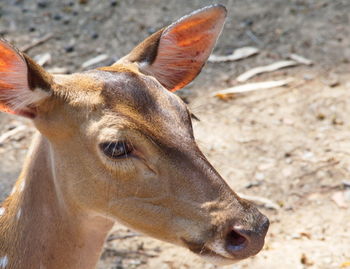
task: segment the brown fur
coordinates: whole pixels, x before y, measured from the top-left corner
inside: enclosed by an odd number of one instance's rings
[[[49,91],[51,88],[52,83],[53,85],[53,76],[48,73],[39,65],[33,61],[30,57],[25,54],[23,54],[23,56],[28,66],[28,72],[29,72],[28,76],[28,80],[30,89],[34,89],[39,88],[45,91]]]

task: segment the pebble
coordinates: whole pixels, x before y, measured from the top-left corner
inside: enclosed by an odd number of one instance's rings
[[[315,78],[315,75],[313,74],[307,73],[303,75],[304,79],[304,80],[309,81]]]
[[[152,27],[148,27],[150,28],[147,28],[147,32],[148,34],[152,34],[155,33],[156,29]]]
[[[118,6],[119,2],[115,0],[112,0],[110,3],[111,6],[113,7]]]
[[[98,39],[99,35],[99,34],[95,32],[91,34],[91,38],[94,39]]]
[[[58,21],[62,19],[62,15],[60,14],[55,14],[53,17],[54,20]]]
[[[304,152],[304,154],[302,155],[302,159],[307,160],[312,159],[314,157],[314,153],[310,151],[308,151]]]
[[[39,8],[46,8],[48,6],[48,2],[43,0],[42,0],[38,2],[37,5]]]
[[[249,19],[244,19],[242,23],[241,23],[243,27],[251,27],[254,23],[254,21],[253,20],[248,18]]]
[[[70,19],[68,18],[66,18],[63,20],[63,24],[68,25],[70,23]]]
[[[342,183],[345,188],[350,188],[350,181],[347,180],[343,180]]]
[[[262,181],[253,181],[255,182],[251,182],[245,185],[245,188],[248,189],[255,187],[257,187],[261,185],[262,183]]]
[[[255,175],[255,179],[259,180],[260,181],[265,179],[265,177],[264,173],[260,173],[258,171]]]
[[[74,51],[75,49],[74,45],[68,45],[64,47],[65,52],[69,53]]]
[[[301,239],[301,235],[298,233],[295,233],[291,234],[291,235],[288,239],[288,235],[287,238],[288,240],[289,238],[292,239]]]

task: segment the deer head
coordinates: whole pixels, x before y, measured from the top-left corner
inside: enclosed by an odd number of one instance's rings
[[[226,14],[226,9],[218,4],[197,11],[182,18],[152,35],[140,44],[127,55],[111,66],[69,75],[50,75],[26,55],[18,51],[4,41],[0,41],[0,110],[31,118],[48,146],[45,151],[49,152],[51,167],[46,180],[53,180],[58,199],[64,210],[78,214],[86,212],[114,221],[120,221],[130,227],[156,238],[183,246],[203,257],[220,264],[231,263],[258,253],[263,246],[269,221],[249,202],[240,198],[233,192],[200,151],[194,139],[190,114],[184,102],[172,92],[181,89],[195,78],[207,60],[222,29]]]

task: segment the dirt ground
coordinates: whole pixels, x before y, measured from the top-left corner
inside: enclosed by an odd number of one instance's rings
[[[207,0],[143,0],[117,1],[82,0],[78,1],[14,0],[1,0],[0,5],[0,35],[22,48],[32,43],[38,38],[51,34],[51,38],[29,50],[28,54],[33,57],[49,52],[52,59],[45,66],[49,71],[63,68],[68,72],[83,70],[81,64],[93,57],[103,53],[108,55],[107,59],[97,65],[111,64],[151,33],[183,15],[213,2],[223,3],[229,11],[224,31],[214,51],[215,54],[230,54],[234,49],[246,46],[255,46],[261,51],[258,55],[236,62],[208,63],[199,77],[180,93],[201,121],[194,121],[195,134],[201,149],[234,190],[240,193],[266,198],[278,205],[279,209],[269,209],[261,204],[260,209],[271,219],[271,225],[264,249],[256,256],[228,267],[232,269],[255,268],[261,269],[300,268],[350,268],[350,117],[350,0],[344,0],[258,0],[211,1]],[[120,225],[116,225],[104,249],[98,269],[125,268],[170,268],[217,268],[183,249],[135,233]],[[20,125],[28,127],[0,144],[0,201],[6,197],[19,172],[34,130],[30,121],[0,113],[0,135]],[[312,66],[301,65],[254,77],[248,82],[254,82],[291,77],[295,80],[287,87],[265,90],[238,96],[229,100],[220,100],[212,96],[212,92],[239,84],[235,78],[248,69],[286,59],[292,52],[314,61]]]

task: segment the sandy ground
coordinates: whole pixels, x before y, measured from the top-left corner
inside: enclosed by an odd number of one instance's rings
[[[350,2],[346,0],[309,0],[303,1],[235,0],[231,1],[218,1],[228,6],[229,14],[225,28],[214,52],[218,54],[230,54],[234,49],[246,46],[256,46],[261,52],[256,56],[232,63],[208,63],[199,77],[180,94],[188,101],[191,109],[201,120],[194,122],[195,135],[202,150],[236,192],[267,198],[278,205],[279,209],[268,209],[261,204],[260,209],[272,220],[264,250],[255,257],[226,268],[236,269],[243,268],[275,269],[286,268],[345,268],[350,259],[350,190],[348,186],[350,179],[350,72]],[[206,0],[181,1],[97,1],[66,1],[2,0],[0,4],[0,35],[13,42],[21,48],[48,34],[52,34],[52,38],[28,51],[32,57],[49,52],[52,59],[45,67],[50,70],[58,67],[65,68],[67,72],[82,70],[81,63],[102,53],[107,53],[108,59],[98,65],[109,64],[125,54],[136,44],[155,30],[170,23],[175,19],[195,9],[214,2]],[[127,268],[217,268],[185,250],[138,234],[120,225],[116,225],[106,245],[98,265],[98,269]],[[0,113],[0,135],[20,125],[28,127],[0,144],[0,200],[5,198],[17,176],[34,130],[30,121]],[[229,100],[220,100],[212,96],[212,92],[239,84],[235,78],[247,69],[286,59],[291,52],[310,59],[315,63],[311,66],[302,65],[258,76],[250,80],[254,82],[291,77],[295,80],[289,86],[237,96]],[[333,201],[338,196],[344,203],[343,207]]]

